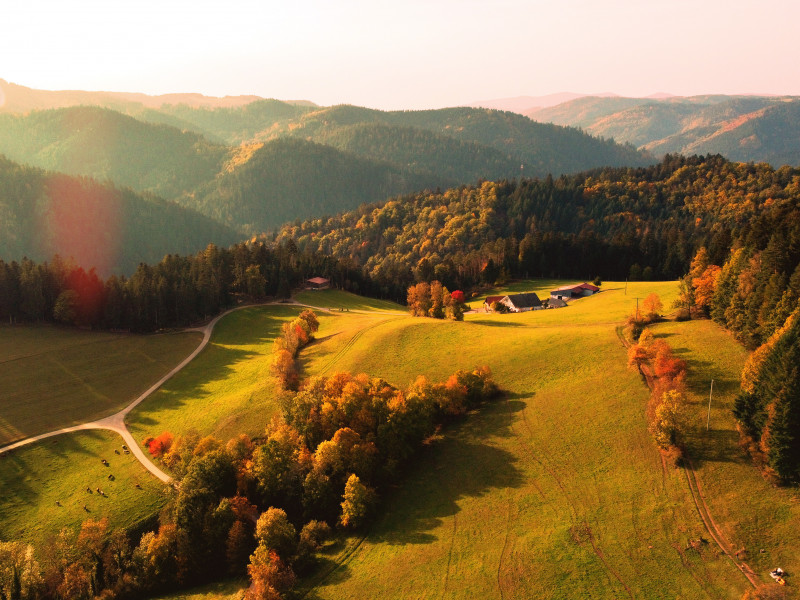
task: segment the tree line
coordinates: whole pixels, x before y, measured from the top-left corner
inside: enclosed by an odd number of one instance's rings
[[[150,449],[181,482],[156,528],[132,540],[123,530],[110,532],[106,521],[86,520],[78,532],[63,531],[55,541],[37,552],[20,542],[0,542],[0,597],[5,600],[117,598],[140,598],[229,575],[250,577],[247,600],[277,599],[291,588],[297,575],[305,574],[318,565],[314,555],[333,528],[352,529],[365,525],[373,517],[381,491],[393,483],[423,444],[442,426],[498,395],[498,390],[487,367],[457,372],[439,384],[420,377],[407,389],[399,389],[378,378],[346,373],[311,378],[283,400],[283,417],[275,416],[259,440],[240,435],[225,442],[193,431],[174,437],[167,432],[148,440]]]
[[[28,259],[9,262],[0,261],[0,320],[10,322],[53,322],[87,327],[138,332],[150,332],[165,328],[182,327],[215,315],[236,302],[258,300],[268,297],[288,298],[291,289],[302,286],[308,277],[323,276],[330,279],[334,285],[355,291],[371,291],[361,272],[344,261],[314,252],[300,252],[292,240],[279,243],[258,241],[221,248],[211,244],[203,251],[188,256],[168,255],[155,265],[141,264],[130,277],[113,275],[104,280],[93,268],[88,270],[58,256],[48,262],[38,263]]]

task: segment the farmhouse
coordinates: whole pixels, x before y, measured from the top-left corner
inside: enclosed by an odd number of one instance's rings
[[[309,289],[326,289],[330,287],[330,280],[325,278],[319,277],[314,277],[306,281],[307,287]]]
[[[562,286],[550,292],[551,299],[567,300],[592,295],[599,292],[600,288],[588,283],[584,283],[577,285]]]
[[[542,308],[542,303],[537,294],[535,293],[522,293],[518,294],[513,294],[503,297],[500,303],[504,304],[508,308],[510,312],[522,312],[532,310],[537,310]]]

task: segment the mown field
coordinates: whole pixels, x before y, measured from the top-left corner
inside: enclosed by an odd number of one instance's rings
[[[140,336],[136,335],[101,333],[48,326],[14,327],[2,326],[0,330],[0,381],[2,385],[0,396],[0,446],[25,438],[63,427],[104,417],[123,408],[195,349],[203,337],[198,332]]]
[[[439,381],[458,369],[488,364],[507,395],[445,431],[442,438],[423,451],[398,486],[385,497],[380,516],[365,534],[341,540],[327,548],[318,575],[300,583],[305,598],[703,598],[738,599],[750,585],[734,564],[711,543],[690,492],[685,471],[664,465],[648,433],[644,414],[649,392],[640,376],[626,367],[626,353],[616,334],[616,325],[635,309],[637,299],[656,291],[668,307],[678,291],[674,282],[625,284],[604,283],[602,294],[572,302],[568,308],[511,315],[468,313],[463,324],[416,318],[337,291],[311,292],[301,300],[310,304],[350,309],[318,313],[321,325],[316,341],[302,351],[299,363],[305,376],[340,371],[365,372],[404,387],[420,373]],[[757,473],[739,449],[730,408],[746,353],[727,333],[708,321],[666,322],[654,327],[690,365],[690,447],[707,504],[726,537],[747,550],[747,560],[766,584],[768,570],[778,565],[791,572],[800,559],[800,504],[796,491],[774,488]],[[297,306],[246,308],[221,320],[208,348],[128,418],[138,439],[168,430],[178,434],[191,428],[225,439],[242,431],[257,435],[279,407],[269,368],[272,340],[282,324],[300,312]],[[170,600],[231,600],[242,595],[235,581],[166,597]],[[55,504],[61,488],[43,489],[41,474],[33,469],[29,478],[30,498]],[[17,503],[14,514],[0,507],[0,528],[8,519],[21,525],[43,517]],[[30,462],[73,469],[55,459],[98,455],[66,448],[56,456],[32,455]],[[563,282],[520,282],[514,291],[546,292]],[[709,377],[716,379],[709,433],[704,432]],[[0,458],[0,481],[15,476]],[[154,511],[160,498],[157,485],[151,493]],[[24,451],[45,453],[49,446],[43,444]]]
[[[298,315],[303,308],[286,304],[243,309],[232,313],[217,323],[210,343],[197,358],[133,411],[126,419],[129,427],[139,441],[167,430],[176,435],[194,428],[204,435],[210,434],[225,440],[242,432],[255,436],[260,435],[273,415],[279,412],[279,392],[270,373],[272,344],[282,325]],[[311,348],[324,345],[325,350],[336,353],[355,335],[375,322],[392,317],[378,313],[371,314],[317,311],[321,327]],[[310,304],[331,305],[358,311],[403,310],[397,304],[369,299],[334,290],[301,293],[296,300]]]
[[[0,480],[2,487],[0,498],[0,540],[23,540],[43,549],[63,527],[76,532],[84,520],[108,517],[110,527],[131,527],[154,516],[167,501],[169,489],[147,471],[132,455],[123,453],[121,437],[112,432],[94,430],[59,436],[0,455]],[[107,459],[109,466],[102,465],[102,459]],[[106,495],[102,496],[95,491],[101,489]]]
[[[739,376],[748,353],[732,339],[731,334],[711,321],[702,320],[682,323],[668,322],[652,327],[656,336],[666,340],[688,364],[688,393],[691,404],[689,446],[700,478],[707,503],[715,520],[737,549],[744,549],[743,558],[761,576],[778,566],[792,565],[796,571],[800,564],[800,491],[796,488],[777,488],[762,477],[738,443],[739,438],[732,410],[739,387]],[[714,382],[709,420],[708,406],[711,378]]]

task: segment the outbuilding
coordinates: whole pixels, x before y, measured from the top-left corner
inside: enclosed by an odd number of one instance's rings
[[[513,294],[505,296],[500,302],[506,306],[510,312],[523,312],[531,310],[538,310],[542,308],[542,303],[537,294],[535,293],[521,293],[519,294]]]
[[[484,304],[484,308],[487,312],[491,312],[493,304],[501,302],[505,296],[496,295],[498,296],[489,296],[485,299]]]
[[[309,279],[307,279],[306,283],[308,289],[320,290],[321,289],[328,289],[330,286],[330,280],[322,277],[316,277]]]

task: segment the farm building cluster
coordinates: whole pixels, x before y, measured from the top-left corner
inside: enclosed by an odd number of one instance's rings
[[[547,308],[561,308],[567,306],[567,301],[573,299],[592,295],[599,292],[600,288],[588,283],[583,284],[563,286],[551,291],[548,299],[542,301],[534,292],[492,296],[488,296],[484,303],[484,309],[488,312],[492,311],[507,312],[523,312],[531,310],[539,310]]]

